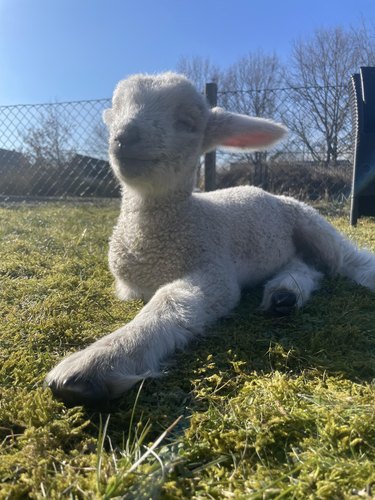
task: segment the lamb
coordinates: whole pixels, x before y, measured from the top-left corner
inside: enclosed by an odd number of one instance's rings
[[[122,300],[141,298],[147,303],[133,320],[84,349],[65,358],[47,375],[46,382],[56,396],[69,404],[95,405],[120,396],[140,380],[159,375],[162,362],[177,349],[181,349],[216,320],[228,314],[238,303],[242,288],[265,283],[261,308],[276,314],[288,314],[295,308],[301,308],[319,286],[323,273],[332,275],[339,274],[375,291],[375,254],[358,249],[309,206],[288,197],[272,195],[256,187],[238,187],[206,193],[193,193],[199,155],[216,147],[240,150],[259,150],[268,148],[284,137],[285,127],[269,120],[230,113],[218,108],[210,109],[204,98],[185,77],[171,72],[157,75],[136,75],[120,82],[115,89],[111,109],[104,111],[104,120],[110,130],[109,149],[111,166],[121,185],[122,191],[121,211],[110,242],[109,267],[114,276],[117,294]]]

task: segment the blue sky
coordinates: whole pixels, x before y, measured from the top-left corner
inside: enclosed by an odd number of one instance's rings
[[[363,17],[371,24],[375,21],[375,0],[144,0],[0,0],[0,105],[102,98],[110,96],[116,82],[127,75],[137,72],[157,72],[174,68],[180,56],[197,56],[209,57],[213,63],[225,68],[250,51],[276,52],[282,58],[287,58],[293,40],[311,35],[316,28],[325,27],[358,25]]]

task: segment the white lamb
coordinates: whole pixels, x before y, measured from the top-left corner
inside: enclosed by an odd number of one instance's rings
[[[271,195],[256,187],[239,187],[207,193],[192,194],[199,155],[218,146],[246,150],[263,149],[272,145],[286,134],[284,127],[267,120],[229,113],[217,108],[210,110],[204,98],[185,77],[172,73],[156,75],[136,75],[120,82],[114,92],[112,108],[105,111],[104,120],[109,128],[111,165],[122,186],[122,203],[121,212],[110,242],[109,265],[115,279],[118,296],[124,300],[141,298],[148,302],[132,321],[86,348],[63,359],[48,375],[46,381],[56,396],[71,404],[94,404],[119,396],[141,379],[158,375],[162,361],[219,318],[228,314],[238,303],[242,288],[265,282],[262,308],[282,315],[302,306],[319,286],[323,271],[332,275],[338,273],[375,291],[375,255],[355,247],[309,206],[287,197]]]

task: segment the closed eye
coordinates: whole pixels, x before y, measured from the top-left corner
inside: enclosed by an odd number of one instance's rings
[[[196,132],[197,130],[196,126],[194,122],[187,119],[178,119],[175,124],[176,130],[178,131],[192,133]]]

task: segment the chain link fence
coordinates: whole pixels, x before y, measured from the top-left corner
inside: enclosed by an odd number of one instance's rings
[[[110,99],[33,105],[0,106],[0,199],[66,198],[119,197],[119,188],[108,163],[107,150],[107,132],[102,120],[102,111],[110,105]],[[342,200],[350,196],[352,171],[351,154],[352,141],[347,134],[339,136],[338,154],[331,162],[320,149],[318,132],[312,151],[301,139],[296,121],[292,125],[288,140],[270,152],[247,154],[237,154],[217,153],[216,188],[247,184],[257,185],[272,192],[289,195],[306,200]],[[303,113],[303,106],[297,106],[298,102],[294,89],[273,89],[269,90],[239,90],[218,92],[218,105],[230,110],[251,115],[266,116],[289,125],[293,116]],[[309,127],[313,132],[314,116],[304,116],[303,127]],[[203,172],[200,168],[199,187],[203,186]]]
[[[107,156],[107,133],[101,118],[103,110],[110,106],[110,99],[34,105],[0,106],[0,195],[3,199],[20,198],[43,198],[90,197],[112,197],[119,196],[119,189],[109,166]]]
[[[257,152],[250,154],[219,154],[217,160],[219,166],[216,181],[217,186],[222,188],[243,184],[255,185],[274,193],[286,195],[308,201],[343,201],[350,197],[352,181],[352,160],[353,152],[352,127],[348,91],[348,87],[302,87],[253,90],[245,89],[217,91],[217,104],[225,109],[253,116],[260,116],[273,119],[288,126],[289,132],[287,139],[268,152]]]

